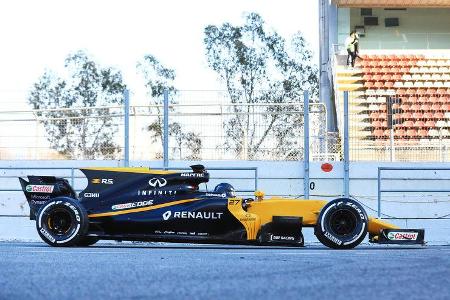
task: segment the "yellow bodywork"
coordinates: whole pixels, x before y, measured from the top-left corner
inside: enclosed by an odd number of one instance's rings
[[[387,222],[371,217],[369,217],[368,232],[374,234],[378,235],[381,229],[397,229],[400,228],[396,226]]]
[[[246,211],[242,207],[242,199],[238,198],[228,198],[228,208],[231,213],[240,221],[246,230],[247,234],[247,240],[255,240],[258,232],[261,226],[261,219],[259,215]]]
[[[251,202],[247,210],[248,212],[253,213],[259,216],[262,224],[265,224],[272,221],[272,216],[295,216],[302,217],[302,224],[305,226],[313,226],[316,224],[318,213],[319,215],[321,208],[328,202],[321,200],[311,200],[293,199],[289,199],[278,197],[266,199],[258,201]]]
[[[117,172],[134,173],[155,174],[160,175],[175,174],[178,172],[176,171],[154,170],[147,167],[90,167],[86,168],[81,168],[81,170],[91,170],[106,171]]]
[[[266,224],[272,221],[272,216],[285,216],[302,217],[302,226],[312,227],[316,225],[318,216],[324,205],[329,202],[323,200],[289,199],[279,197],[274,197],[258,201],[249,202],[246,212],[242,207],[242,203],[243,199],[239,198],[230,198],[228,201],[228,209],[243,225],[247,232],[247,240],[255,240],[262,225]],[[398,227],[375,218],[369,217],[368,224],[368,232],[377,236],[381,229],[397,229]]]

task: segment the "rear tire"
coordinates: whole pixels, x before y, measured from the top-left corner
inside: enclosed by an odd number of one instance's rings
[[[331,201],[323,207],[319,215],[315,229],[315,235],[322,244],[330,248],[337,249],[350,249],[355,247],[363,241],[367,233],[368,227],[368,217],[363,207],[357,201],[345,198],[340,198]]]
[[[36,227],[39,235],[43,241],[52,246],[60,247],[77,245],[86,236],[88,229],[88,217],[86,211],[79,201],[68,197],[56,197],[41,207],[36,218]]]

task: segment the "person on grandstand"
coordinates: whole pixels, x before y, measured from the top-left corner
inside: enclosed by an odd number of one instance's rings
[[[348,37],[346,38],[345,43],[346,49],[348,54],[347,59],[347,66],[349,66],[354,67],[355,61],[358,56],[359,48],[359,39],[357,34],[356,31],[352,31]]]

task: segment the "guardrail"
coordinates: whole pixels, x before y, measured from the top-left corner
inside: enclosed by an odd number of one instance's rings
[[[450,189],[381,189],[381,179],[382,171],[427,171],[425,170],[434,171],[450,171],[450,167],[378,167],[377,186],[378,195],[377,198],[378,209],[377,216],[380,220],[381,216],[381,194],[389,192],[392,193],[427,192],[446,193],[450,192]]]

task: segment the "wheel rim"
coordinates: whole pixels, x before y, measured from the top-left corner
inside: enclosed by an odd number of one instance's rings
[[[46,223],[49,230],[52,234],[59,236],[63,236],[67,234],[74,226],[74,219],[70,211],[64,208],[58,208],[53,210],[48,214]]]
[[[336,234],[340,236],[344,236],[353,233],[357,225],[357,218],[355,214],[351,211],[347,209],[339,209],[334,211],[330,217],[330,227],[332,231]]]

